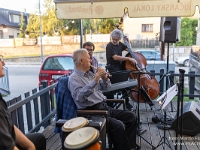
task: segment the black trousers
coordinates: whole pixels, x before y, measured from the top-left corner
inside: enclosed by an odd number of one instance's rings
[[[135,148],[136,146],[136,137],[137,121],[136,116],[133,112],[129,111],[120,110],[111,108],[111,112],[109,120],[109,125],[110,129],[111,137],[114,147],[115,150],[131,150],[131,148]]]
[[[44,135],[40,133],[32,133],[24,135],[35,145],[36,149],[37,150],[46,150],[46,139]],[[16,146],[21,150],[25,150],[19,146]]]
[[[109,126],[110,135],[113,143],[114,147],[115,150],[131,150],[131,148],[135,148],[136,146],[136,136],[137,122],[137,118],[135,114],[133,112],[124,110],[114,109],[107,106],[106,102],[102,102],[100,103],[90,107],[85,108],[88,109],[108,110],[109,114],[108,116]]]

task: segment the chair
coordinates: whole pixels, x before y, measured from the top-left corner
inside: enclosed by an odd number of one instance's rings
[[[60,139],[62,136],[61,128],[66,121],[76,117],[79,116],[83,116],[88,115],[86,116],[97,115],[103,115],[106,119],[106,128],[108,125],[108,121],[107,116],[108,112],[104,110],[78,110],[74,102],[70,92],[68,88],[68,81],[69,77],[62,77],[64,78],[60,78],[57,85],[55,90],[56,98],[56,113],[57,111],[56,120],[56,125],[54,129],[55,134],[56,133],[60,133]],[[113,99],[115,100],[108,100],[109,102],[113,102],[124,103],[124,100],[120,99],[120,100]],[[103,149],[106,149],[106,141],[104,137],[102,140]],[[107,129],[108,133],[108,137],[109,147],[110,148],[112,144],[111,143],[109,136],[109,132]]]

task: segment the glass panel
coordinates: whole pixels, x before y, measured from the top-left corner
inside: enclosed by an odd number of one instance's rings
[[[20,15],[10,14],[10,18],[9,16],[10,20],[10,22],[16,23],[20,23]]]
[[[52,57],[47,59],[43,67],[43,70],[72,70],[74,69],[74,65],[73,61],[71,57],[65,57],[59,56],[61,57]]]

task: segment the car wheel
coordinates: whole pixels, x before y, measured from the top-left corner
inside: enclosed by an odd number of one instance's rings
[[[189,59],[188,59],[184,61],[183,65],[188,67],[189,65]]]

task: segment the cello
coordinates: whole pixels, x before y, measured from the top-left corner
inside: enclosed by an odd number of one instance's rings
[[[126,61],[125,64],[126,71],[127,70],[131,70],[130,77],[130,78],[134,79],[138,79],[139,76],[140,78],[140,87],[136,86],[131,93],[131,96],[132,100],[137,101],[138,99],[138,92],[134,92],[139,90],[140,96],[139,102],[142,103],[147,103],[151,106],[153,106],[152,100],[153,100],[159,95],[160,87],[158,82],[155,78],[155,77],[150,75],[150,74],[146,69],[147,62],[144,56],[141,54],[137,52],[133,52],[132,48],[131,48],[129,43],[123,34],[123,40],[128,49],[128,53],[129,52],[126,56],[126,57],[130,57],[135,59],[136,60],[136,64],[133,65],[130,61]],[[140,74],[135,74],[134,71],[140,72],[138,73]],[[116,25],[116,26],[119,30],[119,26]]]

